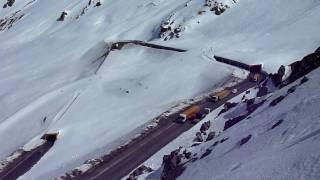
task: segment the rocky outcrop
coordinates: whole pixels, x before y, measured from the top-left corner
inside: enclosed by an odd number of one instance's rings
[[[280,96],[278,97],[272,101],[271,102],[269,105],[271,106],[275,106],[283,100],[286,96]]]
[[[240,140],[239,145],[241,146],[247,143],[252,137],[251,133],[250,135],[249,135],[246,137]]]
[[[256,110],[265,103],[266,100],[258,101],[254,98],[245,101],[246,105],[246,114],[238,116],[239,117],[232,118],[226,121],[225,123],[224,130],[226,130],[231,127],[245,119]]]
[[[12,13],[10,17],[5,17],[2,19],[0,19],[0,31],[7,30],[5,29],[9,29],[14,26],[13,25],[23,17],[24,17],[24,14],[21,14],[21,10],[17,11],[13,13]]]
[[[222,3],[219,3],[215,0],[206,0],[205,5],[203,5],[209,7],[210,11],[214,12],[216,16],[217,15],[220,15],[226,11],[226,9],[230,8],[229,6]]]
[[[307,74],[320,66],[320,46],[315,52],[310,54],[306,56],[301,60],[293,63],[289,65],[291,69],[291,72],[288,78],[284,81],[282,81],[283,77],[285,73],[285,67],[283,66],[280,67],[277,73],[268,75],[272,81],[273,81],[274,85],[281,88],[282,87],[289,84],[306,75]]]
[[[12,7],[15,2],[15,0],[7,0],[7,1],[3,6],[3,8],[6,8],[9,7],[7,6]]]
[[[69,14],[65,11],[63,11],[60,16],[57,20],[58,21],[64,21],[65,17]]]
[[[162,23],[160,26],[160,30],[159,37],[163,39],[165,41],[175,38],[179,38],[181,35],[182,31],[184,31],[184,27],[180,26],[182,25],[177,25],[174,19],[175,14],[173,14],[163,22]]]
[[[261,97],[268,94],[268,88],[265,86],[261,86],[260,88],[259,86],[259,91],[257,93],[257,97]]]
[[[183,153],[181,154],[180,152],[181,148],[171,152],[169,155],[165,155],[163,158],[163,170],[161,175],[161,179],[164,180],[172,180],[176,179],[176,177],[180,176],[185,169],[182,164]]]
[[[280,119],[282,120],[277,121],[276,123],[272,125],[271,129],[273,129],[283,123],[284,120]]]
[[[153,171],[153,169],[144,165],[141,166],[132,172],[126,180],[134,180],[138,179],[138,177],[144,174],[149,173]]]

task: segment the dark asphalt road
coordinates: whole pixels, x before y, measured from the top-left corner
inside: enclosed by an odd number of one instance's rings
[[[21,156],[20,156],[12,162],[5,168],[3,172],[0,173],[0,180],[14,180],[16,179],[31,169],[33,165],[35,165],[46,152],[53,146],[54,142],[52,142],[46,141],[45,143],[39,146],[33,150],[31,151],[24,151]]]
[[[183,133],[195,125],[188,121],[183,124],[173,122],[179,115],[182,111],[176,112],[178,113],[173,114],[166,118],[160,119],[159,127],[152,130],[144,137],[134,141],[124,148],[110,155],[107,155],[102,158],[104,161],[95,168],[90,170],[83,174],[75,177],[71,179],[87,180],[91,179],[98,180],[118,180],[127,175],[141,164],[166,145]],[[8,165],[0,175],[0,180],[12,180],[16,179],[31,169],[40,159],[54,144],[56,136],[52,139],[51,136],[47,136],[48,141],[31,151],[24,151],[21,156],[20,156]],[[252,87],[256,85],[256,82],[251,82],[246,80],[233,87],[227,88],[231,90],[235,88],[239,91],[236,94],[230,93],[228,97],[216,103],[212,102],[208,99],[205,99],[197,103],[202,109],[206,108],[215,109],[219,107],[232,98]]]
[[[108,159],[104,159],[103,163],[99,165],[94,169],[90,170],[83,174],[72,179],[83,180],[93,179],[96,180],[118,180],[127,175],[145,161],[162,148],[180,135],[184,132],[188,130],[195,125],[188,122],[181,124],[172,122],[177,118],[181,111],[176,113],[165,119],[166,124],[162,125],[162,127],[153,131],[144,138],[134,143],[115,155],[106,157]],[[214,103],[206,99],[198,103],[202,108],[209,108],[212,110],[217,108],[232,98],[252,87],[258,84],[255,82],[251,82],[248,80],[246,80],[233,87],[227,89],[232,89],[236,88],[238,92],[234,94],[232,93],[227,97],[221,101]]]

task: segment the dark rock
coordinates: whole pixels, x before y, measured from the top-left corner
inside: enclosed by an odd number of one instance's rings
[[[211,131],[208,135],[206,139],[206,141],[208,141],[212,140],[215,136],[215,132],[213,131]]]
[[[191,152],[187,152],[187,150],[185,150],[184,149],[183,154],[186,159],[190,159],[192,155],[192,153]]]
[[[226,137],[228,138],[224,138],[220,140],[220,143],[222,143],[228,140],[230,138]]]
[[[304,76],[313,70],[319,67],[320,65],[320,46],[315,52],[308,55],[303,58],[302,60],[298,61],[295,62],[290,65],[292,73],[291,71],[291,73],[287,80],[283,83],[286,85],[289,84],[293,82],[299,78]]]
[[[253,99],[248,99],[246,102],[247,106],[250,106],[254,104],[255,100],[255,98],[251,98]]]
[[[261,97],[268,94],[268,88],[265,86],[261,86],[263,87],[259,87],[259,90],[257,94],[257,97]]]
[[[219,141],[217,141],[210,147],[214,147],[218,145],[219,143]]]
[[[201,126],[200,129],[200,133],[201,131],[202,133],[208,130],[209,129],[211,124],[210,121],[206,121],[208,122],[204,122]]]
[[[190,146],[193,147],[200,145],[202,143],[195,143]]]
[[[196,137],[195,141],[199,142],[203,142],[203,138],[201,133],[199,132],[196,133]]]
[[[57,20],[58,21],[64,21],[65,18],[68,13],[65,11],[63,11],[60,16]]]
[[[161,179],[164,180],[173,180],[180,175],[181,175],[185,168],[181,165],[180,164],[181,160],[179,155],[179,151],[181,150],[175,150],[170,153],[170,155],[165,155],[163,158],[163,170],[161,175]]]
[[[202,159],[210,154],[211,154],[212,150],[213,149],[206,149],[206,152],[199,158]]]
[[[278,121],[270,128],[273,129],[283,123],[283,120],[282,119]]]
[[[95,6],[98,7],[102,5],[100,1],[98,2],[97,2]]]
[[[231,127],[243,120],[248,116],[246,115],[241,115],[243,116],[239,116],[226,121],[225,123],[224,130],[226,130]]]
[[[303,79],[301,79],[300,84],[303,84],[309,80],[307,77],[303,77]]]
[[[256,103],[249,104],[248,102],[247,105],[247,110],[248,114],[247,115],[251,114],[252,113],[261,106],[263,105],[266,100],[264,100],[260,102],[255,104]]]
[[[246,143],[251,139],[252,135],[251,134],[246,137],[240,140],[239,146],[240,145],[241,146],[245,144]]]
[[[7,8],[7,4],[6,2],[3,6],[3,8]]]
[[[7,0],[8,7],[9,5],[10,7],[14,4],[15,0]]]
[[[298,86],[293,86],[289,88],[287,92],[290,93],[296,92],[295,91],[297,87]]]
[[[282,77],[278,74],[269,74],[269,78],[272,80],[273,84],[277,87],[281,85],[282,81]]]
[[[271,102],[269,105],[271,106],[275,106],[285,98],[287,96],[282,96],[284,95],[280,96],[272,101]]]
[[[130,177],[126,179],[129,180],[136,180],[138,177],[139,176],[143,174],[152,172],[153,170],[153,169],[144,165],[143,165],[139,167],[135,170],[128,176]]]
[[[226,112],[236,106],[238,103],[233,103],[227,102],[224,104],[224,107],[218,114],[219,117],[221,114]],[[243,100],[245,97],[244,95]]]

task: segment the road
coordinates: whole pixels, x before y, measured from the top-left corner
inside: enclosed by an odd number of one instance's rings
[[[195,125],[188,122],[181,124],[175,123],[173,122],[179,115],[181,111],[172,115],[165,119],[166,123],[161,125],[161,128],[156,129],[145,137],[132,144],[119,152],[111,156],[107,156],[103,158],[103,162],[95,168],[88,171],[81,175],[72,179],[82,180],[86,180],[90,179],[95,180],[118,180],[127,175],[145,161],[162,148],[180,135],[184,132],[188,130]],[[227,89],[232,89],[236,88],[238,90],[236,94],[231,93],[228,97],[220,101],[215,103],[208,100],[210,99],[205,99],[197,104],[204,108],[210,108],[211,110],[215,109],[219,107],[232,98],[236,96],[250,88],[254,87],[258,82],[250,82],[248,79],[238,84],[233,87]]]
[[[45,141],[43,144],[37,147],[31,151],[26,151],[22,152],[22,154],[7,166],[0,174],[0,180],[14,180],[16,179],[31,169],[49,149],[53,146],[54,142],[55,141]]]

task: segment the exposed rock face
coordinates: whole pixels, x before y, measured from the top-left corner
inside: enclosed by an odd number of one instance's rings
[[[283,123],[283,120],[282,119],[278,121],[270,128],[273,129]]]
[[[251,139],[252,135],[251,134],[246,137],[242,139],[241,140],[239,144],[241,146],[245,144]]]
[[[280,66],[280,69],[279,67],[278,72],[274,74],[270,74],[269,76],[273,82],[275,86],[277,86],[281,85],[283,76],[284,76],[285,72],[285,68],[284,66]]]
[[[17,22],[23,17],[24,17],[24,14],[21,14],[21,10],[17,11],[11,14],[11,16],[7,17],[2,18],[4,19],[0,19],[0,31],[2,31],[8,29],[9,29]]]
[[[209,129],[211,124],[210,121],[206,121],[208,122],[205,122],[201,125],[200,130],[201,134],[202,133],[208,130]]]
[[[212,131],[208,134],[206,141],[210,141],[210,140],[214,139],[215,135],[215,133],[216,132]]]
[[[292,72],[288,79],[286,80],[285,84],[288,84],[307,74],[320,66],[320,46],[315,52],[311,54],[306,56],[300,61],[295,62],[290,65],[291,66]]]
[[[227,5],[222,4],[224,3],[219,3],[215,0],[206,0],[205,5],[206,7],[207,5],[210,9],[210,11],[214,12],[216,15],[220,15],[225,12],[228,7],[229,9],[229,6]]]
[[[128,180],[136,180],[138,177],[139,176],[143,174],[152,172],[153,170],[153,169],[144,165],[141,166],[132,172],[127,179]]]
[[[275,106],[285,98],[287,96],[279,96],[279,97],[273,100],[270,104],[270,106]]]
[[[181,32],[185,30],[184,29],[181,25],[177,25],[174,19],[174,14],[171,15],[171,16],[160,25],[160,38],[161,38],[165,41],[175,38],[179,38],[181,36]]]
[[[7,6],[12,7],[15,1],[16,0],[7,0],[7,1],[3,6],[3,8],[6,8],[9,7]]]
[[[302,60],[298,61],[295,62],[290,65],[292,71],[289,77],[283,82],[282,81],[282,77],[284,76],[285,72],[285,67],[283,66],[281,66],[276,74],[270,74],[269,76],[273,82],[275,86],[282,87],[293,82],[299,78],[300,78],[312,71],[320,66],[320,46],[315,52],[308,55],[303,58]]]
[[[64,20],[68,13],[65,11],[63,11],[60,16],[57,20],[58,21],[64,21]]]
[[[263,86],[259,87],[259,90],[257,94],[257,97],[261,97],[267,94],[268,94],[268,88],[266,86]]]
[[[180,153],[179,155],[180,149],[173,151],[169,154],[171,155],[165,155],[163,158],[163,171],[161,175],[161,179],[164,180],[173,180],[180,175],[181,175],[185,168],[180,164],[182,159],[181,160],[182,156]]]

